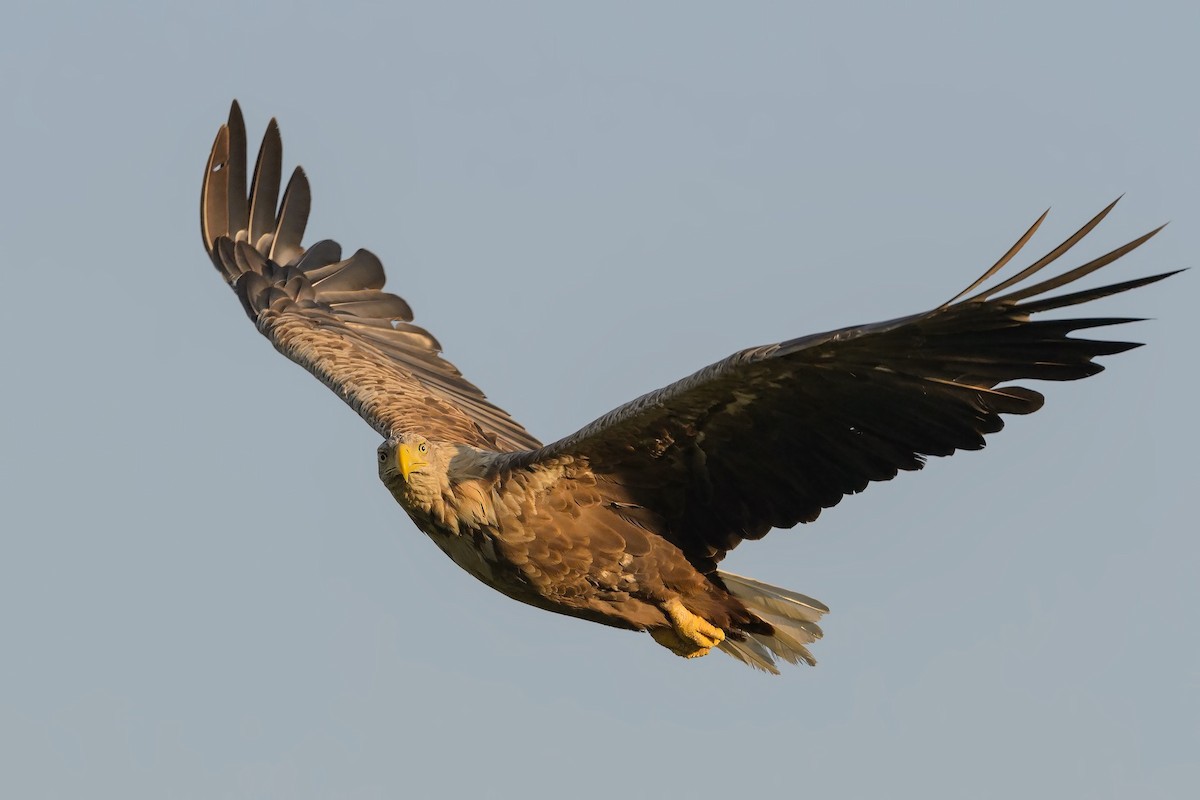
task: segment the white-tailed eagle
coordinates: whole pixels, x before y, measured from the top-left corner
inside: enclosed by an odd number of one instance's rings
[[[280,198],[282,160],[279,129],[273,120],[267,129],[247,191],[247,143],[243,119],[236,101],[214,142],[204,179],[200,217],[205,248],[261,333],[282,353],[314,374],[356,410],[384,439],[377,452],[379,477],[418,527],[463,569],[511,598],[547,610],[648,634],[678,655],[695,658],[715,647],[752,666],[775,673],[777,660],[814,663],[807,646],[820,636],[825,605],[807,596],[718,570],[719,561],[741,541],[814,519],[845,496],[923,465],[925,458],[976,449],[1003,426],[1002,414],[1029,414],[1042,406],[1042,395],[1012,380],[1076,380],[1102,371],[1093,358],[1127,351],[1137,344],[1072,337],[1071,333],[1134,321],[1110,316],[1039,320],[1033,317],[1153,283],[1169,273],[1047,296],[1109,264],[1148,240],[1157,229],[1081,266],[1045,278],[1043,271],[1091,231],[1111,211],[1111,204],[1058,246],[1023,270],[983,288],[1033,236],[1045,214],[982,276],[954,298],[926,312],[747,349],[616,409],[565,438],[544,446],[442,357],[437,339],[415,324],[407,302],[384,290],[384,270],[376,256],[362,249],[347,257],[330,239],[301,245],[311,203],[307,176],[297,167]]]

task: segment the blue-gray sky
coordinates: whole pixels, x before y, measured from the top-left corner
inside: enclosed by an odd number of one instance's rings
[[[735,550],[729,568],[818,596],[832,607],[815,667],[768,678],[719,655],[684,663],[644,637],[543,613],[502,598],[460,572],[411,525],[374,476],[375,434],[327,390],[261,340],[204,257],[196,224],[199,184],[212,136],[236,95],[255,139],[272,114],[281,121],[287,164],[305,164],[315,190],[309,236],[374,249],[401,293],[463,371],[544,440],[564,435],[616,405],[747,345],[922,310],[950,297],[997,257],[1047,205],[1054,208],[1030,252],[1044,253],[1120,192],[1128,195],[1075,258],[1098,255],[1169,219],[1159,238],[1106,271],[1112,279],[1195,265],[1200,236],[1200,106],[1196,101],[1200,12],[1195,4],[865,4],[705,3],[303,4],[22,4],[6,13],[0,84],[6,162],[0,200],[5,295],[0,567],[0,788],[6,797],[193,798],[467,796],[635,796],[1184,797],[1199,783],[1200,647],[1197,643],[1196,272],[1104,303],[1098,312],[1156,317],[1128,334],[1148,343],[1087,382],[1048,386],[1045,410],[1011,422],[984,452],[959,455],[849,499],[817,522]]]

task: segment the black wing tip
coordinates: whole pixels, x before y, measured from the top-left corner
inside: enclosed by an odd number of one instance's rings
[[[963,302],[987,302],[992,300],[1015,301],[1044,292],[1073,281],[1109,263],[1136,248],[1163,229],[1165,224],[1100,258],[1088,263],[1091,268],[1081,267],[1068,271],[1056,277],[1028,286],[1026,281],[1070,250],[1087,236],[1101,223],[1124,196],[1123,192],[1091,218],[1079,229],[1047,254],[1024,269],[992,286],[966,298]],[[1028,240],[1037,229],[1048,213],[1048,208],[1005,256],[982,276],[943,307],[956,302],[992,277]],[[1027,286],[1004,295],[999,292],[1021,286]]]
[[[282,139],[279,124],[275,118],[271,118],[266,126],[260,148],[260,157],[262,150],[268,146],[282,150]]]
[[[245,132],[245,125],[244,116],[240,105],[235,98],[231,103],[226,125],[233,134],[244,136]]]
[[[1125,192],[1122,192],[1112,201],[1101,210],[1095,217],[1102,221],[1106,217],[1125,196]]]
[[[290,199],[293,203],[298,200],[305,204],[304,215],[306,222],[311,200],[311,187],[305,170],[300,166],[296,166],[292,172],[280,202],[280,213],[281,219],[287,208]]]
[[[1152,237],[1156,235],[1164,229],[1170,224],[1170,221],[1168,220],[1150,231],[1142,237],[1143,240],[1147,240]]]
[[[1178,269],[1143,277],[1101,286],[1093,289],[1082,290],[1063,295],[1031,299],[1021,303],[1016,307],[1024,313],[1035,314],[1089,302],[1153,284],[1185,271],[1191,268]]]
[[[1140,285],[1144,286],[1152,284],[1181,273],[1189,271],[1191,267],[1184,267],[1160,273],[1157,273],[1140,280],[1144,281]]]

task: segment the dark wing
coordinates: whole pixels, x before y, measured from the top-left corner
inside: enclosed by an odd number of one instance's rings
[[[446,442],[460,442],[487,449],[518,450],[540,447],[540,443],[440,356],[440,344],[425,330],[412,324],[410,306],[398,296],[382,291],[386,279],[381,263],[372,253],[361,249],[343,261],[338,243],[324,239],[306,249],[300,244],[310,208],[310,189],[303,170],[296,168],[280,201],[282,154],[278,127],[273,119],[265,133],[248,195],[246,190],[247,156],[245,125],[236,100],[215,139],[205,176],[201,201],[201,226],[205,247],[217,268],[236,291],[249,317],[280,352],[310,371],[348,403],[383,436],[412,431]]]
[[[1158,281],[1172,272],[1053,297],[1042,295],[1090,274],[1144,243],[1156,230],[1086,264],[1039,283],[1028,280],[1074,245],[1111,211],[1111,204],[1053,251],[1013,277],[962,300],[1000,270],[1033,235],[1045,213],[998,262],[964,292],[932,311],[881,323],[843,329],[742,351],[671,385],[626,404],[570,436],[535,453],[512,458],[517,463],[568,454],[587,458],[594,471],[625,487],[625,496],[663,521],[666,536],[683,549],[693,563],[706,572],[743,539],[761,538],[769,529],[815,520],[822,509],[904,470],[921,469],[925,458],[984,447],[984,435],[1002,429],[1001,414],[1026,414],[1041,408],[1043,396],[1027,388],[1001,385],[1016,379],[1075,380],[1103,370],[1092,358],[1134,349],[1135,343],[1070,338],[1072,332],[1133,321],[1124,317],[1031,321],[1031,315],[1084,303]]]

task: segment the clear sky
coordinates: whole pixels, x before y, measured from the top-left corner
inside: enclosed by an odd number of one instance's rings
[[[374,249],[401,294],[463,372],[544,440],[564,435],[613,407],[743,347],[930,308],[966,286],[1049,205],[1054,209],[1028,253],[1041,255],[1121,192],[1127,196],[1066,267],[1172,220],[1160,237],[1105,272],[1113,280],[1196,264],[1200,237],[1200,8],[1195,4],[1035,4],[545,3],[150,4],[20,3],[6,11],[0,59],[5,374],[0,429],[0,794],[11,798],[778,797],[1185,797],[1200,783],[1197,495],[1197,272],[1101,304],[1095,312],[1157,318],[1123,333],[1150,346],[1106,361],[1111,370],[1081,383],[1048,386],[1045,410],[1013,421],[982,453],[961,454],[847,500],[810,526],[775,533],[730,554],[728,568],[814,595],[832,606],[816,666],[769,678],[720,655],[685,663],[643,637],[540,612],[505,599],[463,574],[414,528],[375,477],[376,435],[331,393],[259,338],[202,253],[197,194],[212,137],[236,95],[256,140],[272,114],[282,125],[286,163],[306,166],[315,192],[309,236]]]

